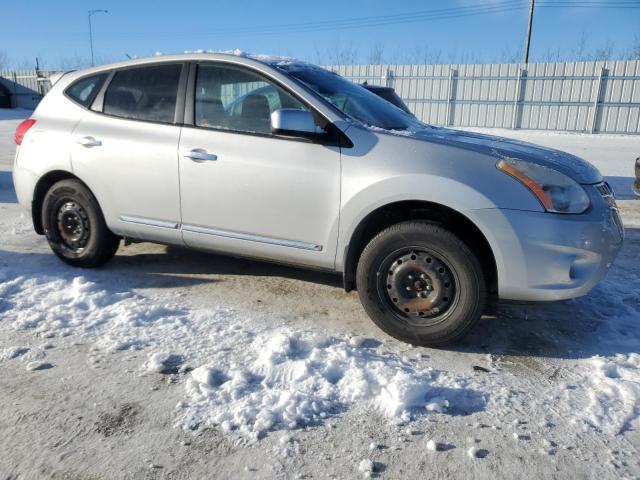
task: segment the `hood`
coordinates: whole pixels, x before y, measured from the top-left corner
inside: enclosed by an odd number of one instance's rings
[[[557,150],[502,137],[437,127],[432,127],[419,130],[411,135],[415,138],[419,138],[434,143],[438,143],[468,150],[495,157],[496,159],[511,158],[526,161],[554,169],[566,175],[581,184],[593,184],[602,182],[602,177],[599,171],[594,166],[582,159],[571,154]]]

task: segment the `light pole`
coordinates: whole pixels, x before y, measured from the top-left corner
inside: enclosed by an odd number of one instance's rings
[[[531,38],[532,30],[532,25],[534,12],[535,0],[530,0],[530,4],[527,34],[525,44],[524,63],[528,65],[529,59],[529,54]]]
[[[94,53],[93,48],[92,29],[91,18],[94,14],[99,13],[103,13],[107,14],[108,12],[107,10],[97,9],[95,10],[89,10],[88,12],[89,34],[90,43],[91,59],[91,66],[94,66]]]

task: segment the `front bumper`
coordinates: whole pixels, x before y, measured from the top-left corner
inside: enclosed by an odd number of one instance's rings
[[[573,298],[587,294],[607,273],[623,243],[624,231],[613,197],[603,197],[602,189],[595,186],[585,186],[591,199],[591,206],[587,213],[579,215],[567,215],[503,209],[474,210],[473,213],[488,239],[496,258],[499,298],[521,301],[552,301]]]

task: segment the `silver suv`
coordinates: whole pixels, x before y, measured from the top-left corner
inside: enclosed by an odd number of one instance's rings
[[[441,345],[460,338],[483,313],[490,297],[526,301],[562,300],[585,294],[605,275],[622,244],[623,230],[611,190],[593,166],[569,154],[511,140],[428,126],[365,89],[319,67],[286,59],[220,54],[187,54],[126,62],[62,75],[37,109],[16,131],[17,150],[13,174],[19,201],[31,210],[35,232],[45,235],[54,253],[67,263],[79,267],[97,267],[114,256],[122,238],[178,245],[341,273],[346,291],[356,287],[366,311],[378,326],[393,337],[418,345]]]

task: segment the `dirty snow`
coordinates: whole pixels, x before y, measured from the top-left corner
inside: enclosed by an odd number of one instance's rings
[[[635,261],[640,253],[640,202],[629,195],[633,159],[640,153],[640,140],[627,137],[537,134],[533,132],[499,132],[565,149],[597,164],[619,194],[628,236],[626,246],[609,276],[588,297],[558,304],[534,306],[501,306],[497,318],[481,322],[462,345],[447,351],[416,348],[388,339],[365,319],[354,297],[320,281],[262,275],[255,265],[199,255],[191,257],[144,244],[121,249],[116,261],[99,270],[85,271],[66,267],[50,254],[44,241],[32,233],[29,216],[16,205],[8,170],[14,155],[11,134],[16,124],[30,112],[0,111],[0,341],[0,371],[11,373],[0,385],[7,396],[23,374],[33,383],[57,376],[68,377],[66,356],[78,344],[87,345],[86,361],[80,368],[112,375],[116,386],[130,374],[134,385],[165,376],[177,385],[176,401],[163,410],[153,410],[167,428],[198,439],[213,431],[232,442],[231,452],[246,449],[246,475],[253,475],[260,467],[251,460],[270,441],[283,470],[261,470],[260,478],[284,475],[300,457],[315,470],[341,464],[337,476],[372,475],[380,458],[414,473],[420,470],[416,448],[447,469],[474,458],[474,468],[488,468],[487,474],[523,455],[538,469],[563,467],[605,477],[637,476],[640,407],[640,272]],[[127,394],[110,386],[105,377],[92,376],[89,385],[96,383],[117,397]],[[162,462],[140,457],[145,469],[162,469]],[[330,437],[337,447],[327,447],[325,437],[335,430],[343,437]],[[118,365],[133,357],[136,367],[125,371]],[[311,306],[297,300],[301,295],[314,299]],[[143,410],[155,408],[151,400],[141,402]],[[420,441],[404,455],[403,445]],[[314,458],[304,454],[318,445]],[[20,442],[11,442],[14,456]],[[35,428],[45,428],[42,418]],[[222,271],[214,276],[207,269]]]
[[[369,475],[374,472],[375,467],[374,462],[370,459],[364,459],[359,463],[358,468],[358,470],[366,475]]]
[[[181,406],[180,417],[182,424],[194,429],[203,424],[222,425],[225,430],[236,431],[257,439],[273,428],[293,429],[316,423],[357,403],[362,407],[375,409],[388,418],[410,418],[412,414],[422,414],[429,405],[449,403],[438,395],[444,389],[462,406],[473,401],[467,394],[463,383],[452,384],[439,381],[438,374],[427,367],[419,368],[403,361],[395,355],[382,353],[377,347],[352,347],[347,338],[329,337],[317,332],[297,332],[279,329],[258,334],[244,330],[234,329],[233,341],[245,354],[240,364],[223,350],[212,358],[208,365],[197,367],[186,382],[189,403]],[[211,341],[218,343],[229,339],[229,329],[223,329],[212,333]]]
[[[32,333],[38,338],[89,337],[98,352],[147,349],[151,352],[144,368],[147,372],[165,373],[173,367],[178,373],[182,355],[193,368],[185,382],[186,396],[177,413],[179,426],[189,429],[220,425],[225,431],[236,432],[254,440],[275,429],[293,429],[317,423],[355,405],[376,410],[389,419],[409,419],[416,415],[446,411],[451,401],[458,410],[481,409],[486,399],[468,388],[468,381],[447,378],[426,365],[417,365],[383,349],[379,342],[358,337],[329,336],[316,331],[296,331],[285,327],[263,328],[259,318],[245,318],[229,310],[194,310],[178,306],[169,301],[153,301],[131,292],[110,290],[72,270],[61,276],[51,276],[35,268],[31,271],[23,265],[17,270],[4,266],[0,271],[5,281],[0,284],[0,296],[5,304],[1,327]],[[2,355],[11,359],[22,351],[17,347]]]

